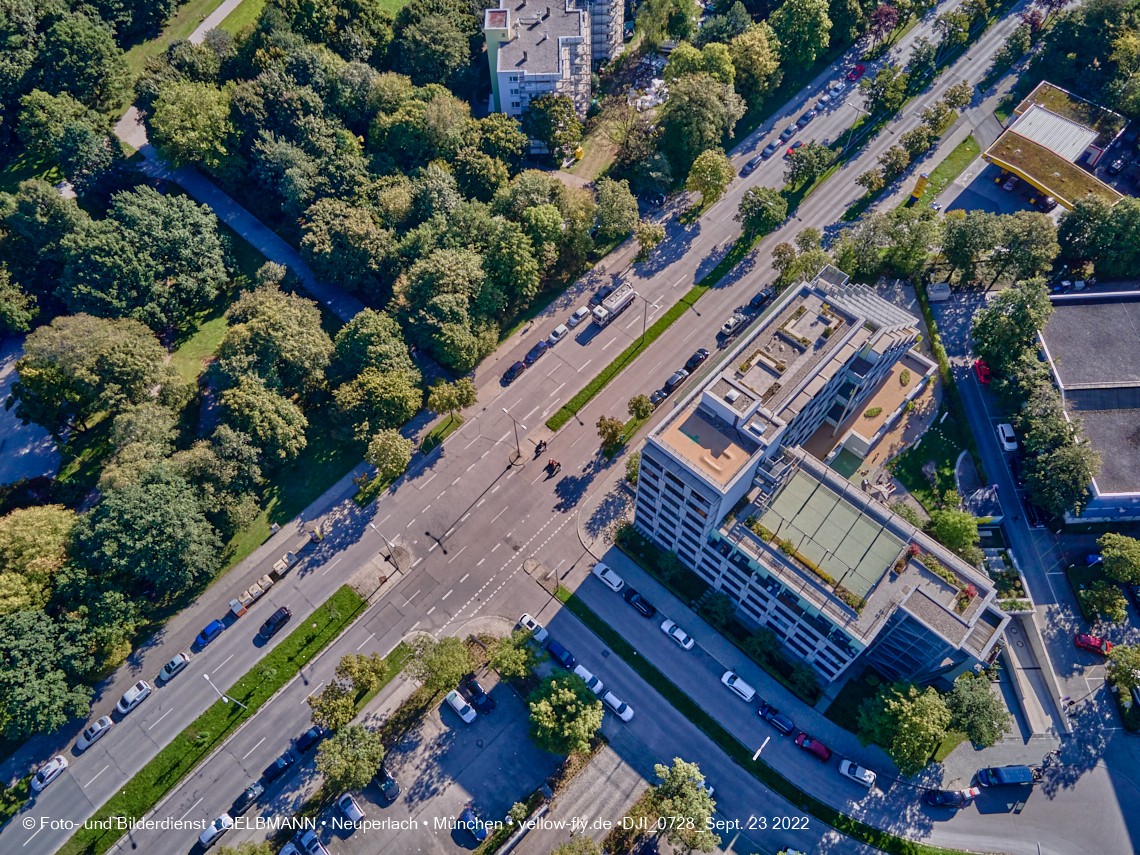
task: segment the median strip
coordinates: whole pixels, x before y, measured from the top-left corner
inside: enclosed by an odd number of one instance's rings
[[[369,603],[348,586],[343,586],[226,692],[227,696],[245,705],[247,709],[218,700],[167,745],[89,819],[58,851],[63,855],[102,855],[121,838],[122,830],[114,818],[138,819],[146,815],[168,793],[203,761],[242,723],[251,717],[362,613]]]

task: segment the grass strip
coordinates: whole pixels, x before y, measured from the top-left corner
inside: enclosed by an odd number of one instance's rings
[[[1082,591],[1091,590],[1094,584],[1105,577],[1099,568],[1075,565],[1067,567],[1065,573],[1084,620],[1090,624],[1095,624],[1099,618],[1099,614],[1087,607]]]
[[[636,652],[634,648],[578,598],[563,587],[555,595],[591,630],[674,707],[732,758],[740,766],[791,804],[852,839],[872,846],[894,855],[966,855],[958,850],[950,850],[919,843],[882,831],[844,814],[805,792],[763,761],[752,759],[752,752],[741,743],[693,700]]]
[[[980,146],[971,134],[955,147],[929,174],[929,180],[919,200],[914,206],[919,207],[927,205],[939,196],[951,182],[957,178],[981,153]],[[909,202],[909,198],[898,207],[904,206]]]
[[[10,788],[0,788],[0,828],[21,810],[30,797],[30,786],[31,774],[20,780]]]
[[[420,450],[424,455],[429,453],[442,443],[444,439],[460,427],[463,423],[463,418],[457,414],[449,414],[446,420],[439,423],[426,434],[421,441]]]
[[[97,828],[97,823],[116,817],[141,818],[218,747],[240,724],[250,718],[267,701],[347,627],[367,605],[367,601],[347,586],[343,586],[226,692],[227,696],[246,705],[247,709],[218,700],[176,737],[92,816],[88,823],[59,848],[60,855],[102,855],[123,836],[119,830]]]

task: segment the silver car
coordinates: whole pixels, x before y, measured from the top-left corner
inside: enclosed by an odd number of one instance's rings
[[[125,715],[134,709],[151,694],[152,690],[150,685],[145,681],[140,680],[136,684],[126,691],[116,706],[117,711],[121,714]]]
[[[84,751],[106,734],[113,725],[113,720],[108,716],[103,716],[86,728],[77,739],[76,748],[80,751]]]

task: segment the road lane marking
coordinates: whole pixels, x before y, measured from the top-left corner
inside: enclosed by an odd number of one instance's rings
[[[453,593],[454,589],[448,589],[450,590],[441,597],[441,602],[444,600]]]
[[[465,544],[457,553],[449,559],[449,563],[453,562],[467,547]]]
[[[422,557],[418,559],[413,563],[412,568],[413,568],[423,561]]]
[[[110,764],[106,764],[93,778],[92,777],[84,787],[84,788],[88,787],[104,772],[108,769]]]
[[[37,835],[42,831],[43,827],[42,826],[34,832],[25,842],[22,846],[25,846]]]
[[[480,439],[481,439],[481,436],[477,436],[463,448],[465,450],[468,448]]]
[[[408,631],[409,633],[413,631],[420,625],[421,621],[417,621],[410,627]]]
[[[436,607],[437,606],[432,606],[425,614],[425,616],[429,615],[435,611]]]
[[[343,559],[339,558],[333,562],[323,571],[321,575],[325,575]]]
[[[172,711],[168,709],[161,717],[147,727],[148,731],[161,722],[163,718],[164,718]]]
[[[601,348],[601,349],[605,350],[616,342],[616,336]]]
[[[491,551],[492,553],[498,549],[501,544],[502,543],[496,543],[496,544],[492,549]]]
[[[422,489],[426,488],[429,483],[436,477],[438,473],[433,473],[424,483],[420,485],[421,490]]]
[[[303,703],[307,702],[307,698],[313,695],[324,685],[324,681],[323,681],[317,685],[303,700]]]
[[[417,589],[417,591],[409,597],[407,598],[407,602],[411,602],[422,590],[423,589]]]
[[[385,516],[385,518],[379,521],[379,524],[383,524],[386,520],[392,516],[391,512],[389,514]]]
[[[180,817],[179,816],[179,821],[183,819],[205,798],[203,797],[196,802]]]
[[[458,483],[460,479],[463,476],[457,476],[449,486],[453,486]]]
[[[497,484],[492,488],[491,492],[492,494],[498,490],[501,486],[501,484]]]
[[[461,523],[467,520],[467,519],[471,514],[470,510],[460,518],[460,523]]]
[[[455,531],[455,527],[454,526],[450,528],[449,528],[447,532],[445,532],[444,537],[448,537],[449,536]]]
[[[476,462],[470,465],[467,469],[468,472],[472,469],[477,465],[477,460]]]
[[[509,506],[505,506],[492,520],[492,523],[496,521],[499,517],[509,509]]]
[[[265,741],[266,737],[263,737],[259,742],[245,754],[241,759],[244,760],[246,759]]]
[[[463,576],[459,581],[460,584],[468,578],[470,574],[468,573]],[[478,563],[483,563],[482,560]]]
[[[529,419],[532,414],[539,409],[540,404],[534,407],[533,409],[523,416],[523,420]]]
[[[475,507],[477,508],[481,506],[487,500],[483,497],[476,505]]]
[[[233,658],[234,654],[232,652],[229,657],[228,657],[220,664],[214,667],[213,671],[216,673],[218,671],[229,661]]]
[[[512,431],[508,431],[496,442],[500,443],[504,442],[507,438],[511,436]]]
[[[362,641],[360,645],[357,646],[356,650],[358,651],[367,643],[375,637],[373,633],[369,633],[367,637]]]
[[[586,361],[583,365],[578,368],[579,372],[584,371],[587,366],[589,365],[592,360],[592,358]]]
[[[683,342],[687,340],[697,333],[701,331],[699,327],[695,327],[689,334],[684,337]]]
[[[558,387],[550,394],[555,395],[567,384],[564,382],[558,386]]]
[[[431,507],[431,503],[429,502],[422,510],[420,513],[421,515],[425,513]]]

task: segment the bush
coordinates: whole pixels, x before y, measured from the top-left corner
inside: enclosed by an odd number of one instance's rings
[[[883,412],[882,407],[873,407],[865,411],[864,417],[869,418],[874,418],[878,416]]]

